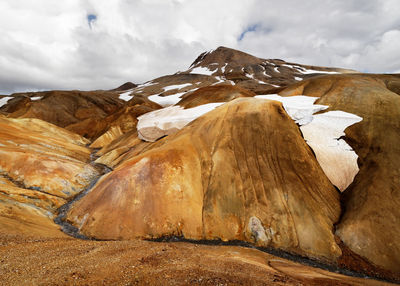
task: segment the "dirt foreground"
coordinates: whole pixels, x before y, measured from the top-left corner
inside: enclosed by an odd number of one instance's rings
[[[316,268],[306,266],[253,249],[237,246],[214,246],[180,242],[118,241],[86,241],[74,239],[49,239],[27,238],[0,234],[0,285],[272,285],[390,285],[392,284],[374,280],[350,277]]]

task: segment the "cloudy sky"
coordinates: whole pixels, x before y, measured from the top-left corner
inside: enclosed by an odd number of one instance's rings
[[[62,1],[48,0],[0,0],[0,94],[7,94],[18,91],[56,89],[111,89],[127,81],[140,83],[159,76],[186,69],[201,52],[221,46],[225,46],[241,50],[263,58],[278,58],[299,63],[350,68],[365,72],[387,73],[400,71],[400,0],[394,0],[232,0],[66,0]]]

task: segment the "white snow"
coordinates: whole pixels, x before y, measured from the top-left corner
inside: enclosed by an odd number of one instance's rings
[[[219,76],[215,76],[214,78],[218,81],[210,85],[212,86],[216,85],[220,83],[224,83],[225,82],[225,78],[224,80],[223,78]]]
[[[225,73],[225,69],[228,64],[229,63],[225,63],[225,65],[221,68],[221,72],[224,73]]]
[[[294,76],[296,77],[293,78],[297,81],[302,81],[303,79],[299,77]]]
[[[149,96],[148,99],[164,107],[176,104],[177,103],[181,100],[181,96],[187,92],[182,92],[180,93],[176,93],[171,95],[165,96],[161,96],[158,94]]]
[[[230,80],[226,80],[226,78],[222,76],[215,76],[214,78],[218,81],[214,83],[209,86],[213,86],[221,83],[230,83],[231,85],[235,85],[235,83],[234,82]]]
[[[274,71],[278,73],[280,73],[280,70],[279,72],[278,67],[274,67]]]
[[[264,84],[273,85],[268,83],[267,83],[263,81],[259,80],[254,77],[254,74],[247,74],[246,72],[245,76],[256,81],[260,84]]]
[[[123,93],[122,92],[119,96],[119,99],[121,99],[125,101],[128,101],[134,97],[132,96],[130,96],[130,95],[132,91],[133,90],[128,90],[130,91],[127,91]]]
[[[183,83],[185,84],[173,85],[167,86],[163,88],[165,92],[166,91],[167,91],[175,89],[180,89],[185,87],[190,86],[193,84],[191,83]]]
[[[264,75],[270,78],[273,77],[271,75],[267,74],[265,70],[263,72]]]
[[[274,87],[281,87],[278,85],[276,85],[269,83],[268,84]]]
[[[355,176],[359,170],[357,163],[358,156],[352,149],[343,139],[338,139],[345,134],[344,130],[348,127],[362,120],[362,118],[353,114],[341,111],[330,111],[325,113],[314,115],[313,114],[329,107],[328,106],[312,104],[316,101],[317,97],[300,96],[282,97],[276,94],[260,95],[255,98],[260,98],[280,101],[288,114],[300,127],[304,138],[309,146],[312,148],[321,167],[329,179],[340,191],[344,191],[353,181]]]
[[[30,100],[34,101],[39,100],[43,98],[43,96],[37,96],[35,97],[31,97]]]
[[[282,102],[284,108],[288,114],[296,123],[300,125],[304,125],[310,123],[313,119],[313,114],[317,112],[328,108],[328,106],[320,105],[314,105],[314,102],[319,98],[317,97],[301,96],[297,96],[283,97],[276,94],[269,94],[267,95],[259,95],[254,98],[259,98],[280,101],[278,102]]]
[[[254,77],[254,74],[249,74],[245,73],[245,76],[252,79],[256,79]]]
[[[310,69],[303,69],[299,70],[301,73],[306,74],[312,74],[316,73],[327,74],[339,74],[339,72],[334,71],[328,72],[330,71],[322,71]]]
[[[0,107],[1,107],[6,104],[7,104],[8,100],[12,99],[14,97],[2,97],[4,98],[0,98]]]
[[[260,66],[264,69],[263,74],[264,75],[267,77],[271,78],[271,75],[270,75],[266,73],[266,69],[265,66],[261,65]]]
[[[325,113],[314,115],[313,119],[311,123],[300,127],[307,144],[314,150],[318,161],[325,173],[332,183],[336,186],[343,192],[353,181],[355,176],[359,170],[357,163],[358,156],[353,150],[343,139],[338,139],[345,134],[344,130],[348,127],[362,120],[359,116],[341,111],[330,111]]]
[[[220,103],[210,103],[192,108],[186,109],[180,106],[171,106],[158,110],[147,113],[138,117],[137,129],[139,138],[145,141],[153,142],[162,137],[176,132],[181,129],[189,123],[194,120],[224,103],[224,102]]]
[[[282,66],[288,67],[293,69],[294,67],[292,65],[286,64],[282,64]]]
[[[316,73],[327,74],[339,74],[339,72],[333,71],[325,71],[310,69],[306,69],[306,68],[295,65],[285,64],[280,65],[283,66],[288,67],[294,69],[295,69],[304,74],[312,74]]]
[[[213,71],[212,71],[205,67],[195,67],[197,68],[193,68],[190,72],[192,74],[196,74],[211,75],[215,72]]]

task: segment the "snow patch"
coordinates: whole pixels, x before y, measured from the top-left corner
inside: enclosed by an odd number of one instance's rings
[[[269,83],[268,84],[274,87],[278,87],[277,88],[281,86],[277,85],[276,85]]]
[[[267,77],[271,78],[272,76],[266,73],[266,69],[265,66],[261,65],[260,65],[264,70],[263,71],[263,75]]]
[[[171,106],[158,110],[147,113],[138,117],[137,129],[139,138],[145,141],[153,142],[162,137],[176,132],[194,120],[224,103],[224,102],[220,103],[210,103],[192,108],[186,109],[180,106]]]
[[[219,76],[215,76],[214,78],[218,81],[214,83],[209,86],[213,86],[221,83],[230,83],[231,85],[235,85],[235,83],[233,81],[229,80],[230,81],[226,80],[226,78]]]
[[[339,72],[333,71],[322,71],[310,69],[303,69],[299,70],[301,73],[306,74],[312,74],[316,73],[325,74],[340,74]]]
[[[324,113],[315,115],[313,114],[329,107],[322,105],[313,105],[318,98],[316,97],[302,96],[282,97],[276,94],[260,95],[254,97],[278,101],[282,102],[284,108],[290,117],[299,125],[305,140],[315,153],[318,162],[326,175],[332,183],[342,192],[352,183],[359,170],[357,163],[358,156],[351,147],[344,140],[339,138],[345,135],[344,130],[348,127],[358,122],[362,121],[362,118],[354,114],[341,111],[331,111]]]
[[[148,99],[164,107],[176,104],[177,103],[181,100],[181,96],[187,92],[179,92],[181,93],[176,93],[171,95],[165,96],[160,96],[160,94],[152,95],[148,97]]]
[[[195,67],[197,68],[193,68],[190,72],[192,74],[196,74],[211,75],[215,72],[210,70],[206,67]]]
[[[284,108],[288,114],[296,123],[300,125],[304,125],[310,123],[313,119],[313,114],[317,112],[328,108],[328,106],[320,105],[314,105],[314,102],[319,98],[317,97],[301,96],[297,96],[283,97],[276,94],[270,94],[266,95],[259,95],[254,98],[259,98],[279,101],[282,103]]]
[[[37,96],[35,97],[31,97],[30,100],[35,101],[39,100],[43,98],[43,96]]]
[[[1,107],[6,104],[7,104],[8,101],[14,97],[2,97],[4,98],[0,98],[0,107]]]
[[[255,74],[249,74],[245,73],[245,76],[254,80],[255,80],[254,75]]]
[[[186,84],[173,85],[167,86],[163,88],[165,92],[166,91],[177,89],[181,89],[185,87],[190,86],[193,84],[191,83],[184,83]]]
[[[293,78],[297,81],[302,81],[303,79],[299,77],[294,76],[296,77]]]
[[[221,71],[224,75],[226,67],[228,64],[229,63],[225,63],[225,64],[221,69]]]
[[[132,96],[130,96],[130,95],[132,91],[133,90],[128,90],[130,91],[127,91],[123,93],[122,92],[119,96],[119,99],[126,101],[128,101],[134,97]]]
[[[332,183],[336,186],[343,192],[353,181],[355,176],[359,170],[357,163],[358,156],[348,144],[344,140],[339,138],[345,135],[344,130],[348,127],[363,120],[362,118],[353,114],[341,111],[330,111],[325,113],[314,115],[313,119],[311,123],[300,127],[307,144],[314,150],[318,161],[325,173]]]
[[[275,66],[274,69],[275,72],[279,73],[281,72],[277,69],[279,68]]]

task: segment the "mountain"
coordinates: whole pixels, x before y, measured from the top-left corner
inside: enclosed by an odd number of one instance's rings
[[[130,245],[146,245],[144,261],[149,261],[148,270],[168,263],[156,259],[158,244],[144,241],[155,240],[166,246],[175,248],[177,258],[184,245],[164,242],[173,240],[220,245],[202,249],[209,256],[213,248],[223,249],[220,244],[244,245],[335,271],[400,282],[400,190],[399,186],[400,168],[399,128],[400,124],[400,74],[365,74],[351,70],[295,64],[276,59],[263,59],[221,46],[215,50],[201,54],[186,70],[138,84],[128,83],[108,91],[57,91],[17,93],[0,98],[0,238],[5,240],[5,251],[13,251],[12,242],[21,241],[28,249],[30,239],[43,239],[47,255],[57,264],[57,257],[52,254],[52,246],[80,249],[93,244],[78,239],[107,240],[99,243],[107,251],[118,245],[118,251],[128,251]],[[283,285],[344,283],[367,284],[371,281],[324,273],[282,260],[258,260],[258,250],[251,254],[238,251],[237,260],[264,269],[269,276],[264,282],[273,282],[272,273],[279,274]],[[222,263],[216,266],[219,272],[228,262],[222,258],[212,257]],[[186,265],[192,265],[198,254],[191,252]],[[91,259],[109,257],[110,253],[91,254]],[[235,284],[249,282],[243,275]],[[180,270],[189,275],[193,269]]]

